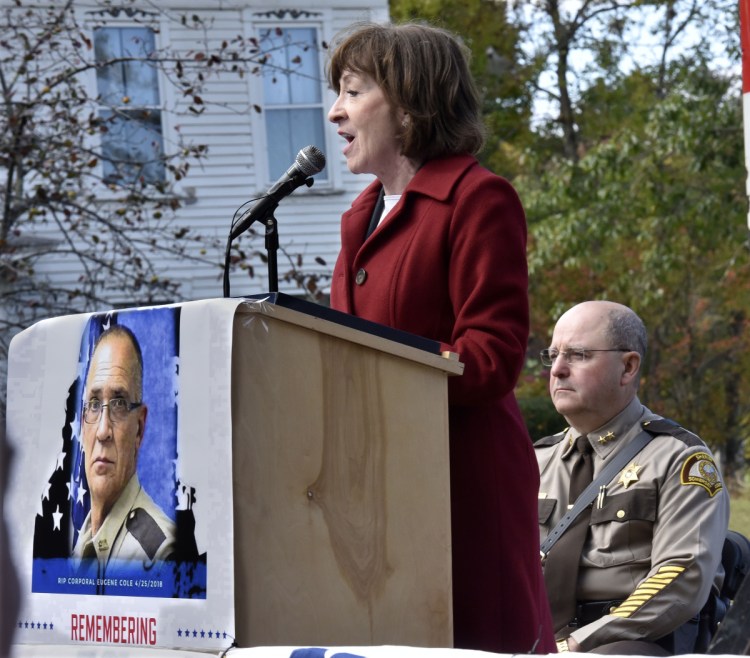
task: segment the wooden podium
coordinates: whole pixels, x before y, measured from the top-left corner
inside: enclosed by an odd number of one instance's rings
[[[449,648],[453,644],[447,379],[463,370],[455,355],[441,356],[437,343],[276,293],[261,298],[221,299],[66,316],[37,323],[14,337],[9,354],[7,439],[15,455],[5,503],[6,521],[21,597],[14,642],[49,653],[51,647],[128,646],[218,652],[233,646],[345,646],[400,645]],[[135,335],[142,354],[142,400],[149,413],[136,461],[139,484],[174,522],[179,552],[169,560],[154,562],[135,557],[83,565],[70,553],[92,498],[85,471],[82,406],[97,337],[116,324]]]
[[[408,335],[274,293],[268,300],[238,307],[234,320],[232,358],[232,426],[236,640],[239,647],[270,645],[303,645],[340,646],[393,644],[432,647],[453,646],[450,520],[447,378],[464,368],[456,359],[437,354],[438,343],[413,346]]]

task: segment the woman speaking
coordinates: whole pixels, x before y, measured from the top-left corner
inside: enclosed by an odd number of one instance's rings
[[[511,183],[481,167],[475,157],[485,143],[477,89],[469,72],[467,49],[448,31],[420,24],[382,25],[358,24],[338,38],[332,47],[327,76],[338,97],[327,115],[346,143],[342,149],[350,172],[376,176],[341,219],[341,250],[335,266],[331,290],[332,308],[441,342],[442,349],[456,352],[465,365],[464,374],[449,380],[450,461],[451,479],[454,646],[505,653],[555,652],[540,563],[537,515],[538,467],[513,391],[525,358],[528,330],[528,307],[525,215]]]

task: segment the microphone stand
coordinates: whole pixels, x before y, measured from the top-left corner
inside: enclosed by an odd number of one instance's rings
[[[255,219],[255,221],[262,221],[265,227],[265,246],[267,253],[267,263],[269,284],[269,288],[268,292],[278,292],[277,254],[279,247],[278,223],[274,215],[275,208],[266,213],[262,218]],[[231,230],[227,241],[223,281],[223,290],[225,299],[230,296],[229,272],[230,253],[232,238],[231,240]],[[310,177],[303,182],[309,189],[314,183],[314,179]]]
[[[269,292],[278,292],[277,252],[279,247],[278,226],[277,220],[272,212],[265,220],[265,246],[267,253],[267,261],[269,288]]]

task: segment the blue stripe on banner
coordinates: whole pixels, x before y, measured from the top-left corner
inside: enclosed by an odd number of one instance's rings
[[[108,566],[106,575],[101,578],[97,576],[95,566],[91,571],[76,569],[73,559],[61,558],[57,559],[37,559],[33,560],[32,579],[32,591],[40,593],[75,594],[96,594],[121,596],[206,599],[206,564],[202,562],[191,563],[163,562],[152,565],[149,569],[144,569],[139,563],[123,563]]]

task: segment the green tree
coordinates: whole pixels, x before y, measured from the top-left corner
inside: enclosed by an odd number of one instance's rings
[[[748,383],[747,372],[748,264],[741,111],[733,81],[692,62],[684,61],[675,66],[668,94],[636,110],[637,119],[620,127],[574,162],[562,158],[546,165],[542,177],[528,175],[517,180],[531,219],[530,259],[535,342],[542,344],[560,311],[586,298],[611,298],[632,306],[644,319],[650,332],[650,348],[641,389],[644,403],[692,428],[726,455],[725,472],[730,476],[743,466],[742,449],[750,407],[746,404]]]
[[[565,309],[584,299],[611,298],[630,305],[643,317],[650,331],[650,348],[641,388],[643,402],[699,433],[725,456],[725,472],[731,477],[744,469],[744,443],[749,421],[746,325],[749,311],[745,179],[742,151],[742,120],[737,76],[739,31],[736,3],[725,0],[525,0],[468,3],[465,16],[451,0],[392,0],[394,18],[425,18],[463,34],[475,54],[475,72],[489,99],[505,95],[505,103],[486,104],[486,117],[493,134],[483,160],[493,169],[512,178],[526,206],[530,232],[529,252],[532,320],[528,365],[517,390],[533,438],[564,427],[564,420],[556,416],[547,392],[547,376],[535,356],[547,344],[553,323]],[[510,62],[499,71],[502,85],[486,76],[488,45]]]
[[[648,76],[658,99],[665,95],[671,83],[669,71],[672,62],[686,53],[696,61],[708,61],[718,53],[723,57],[729,38],[737,38],[731,21],[725,25],[725,15],[730,5],[724,0],[582,0],[573,3],[560,0],[516,0],[506,4],[514,6],[512,20],[521,35],[524,70],[534,71],[531,81],[535,103],[535,129],[538,139],[533,148],[550,156],[560,153],[568,160],[576,161],[588,147],[607,135],[628,110],[628,102],[606,102],[609,91],[628,93],[623,83],[634,72],[648,69]]]

